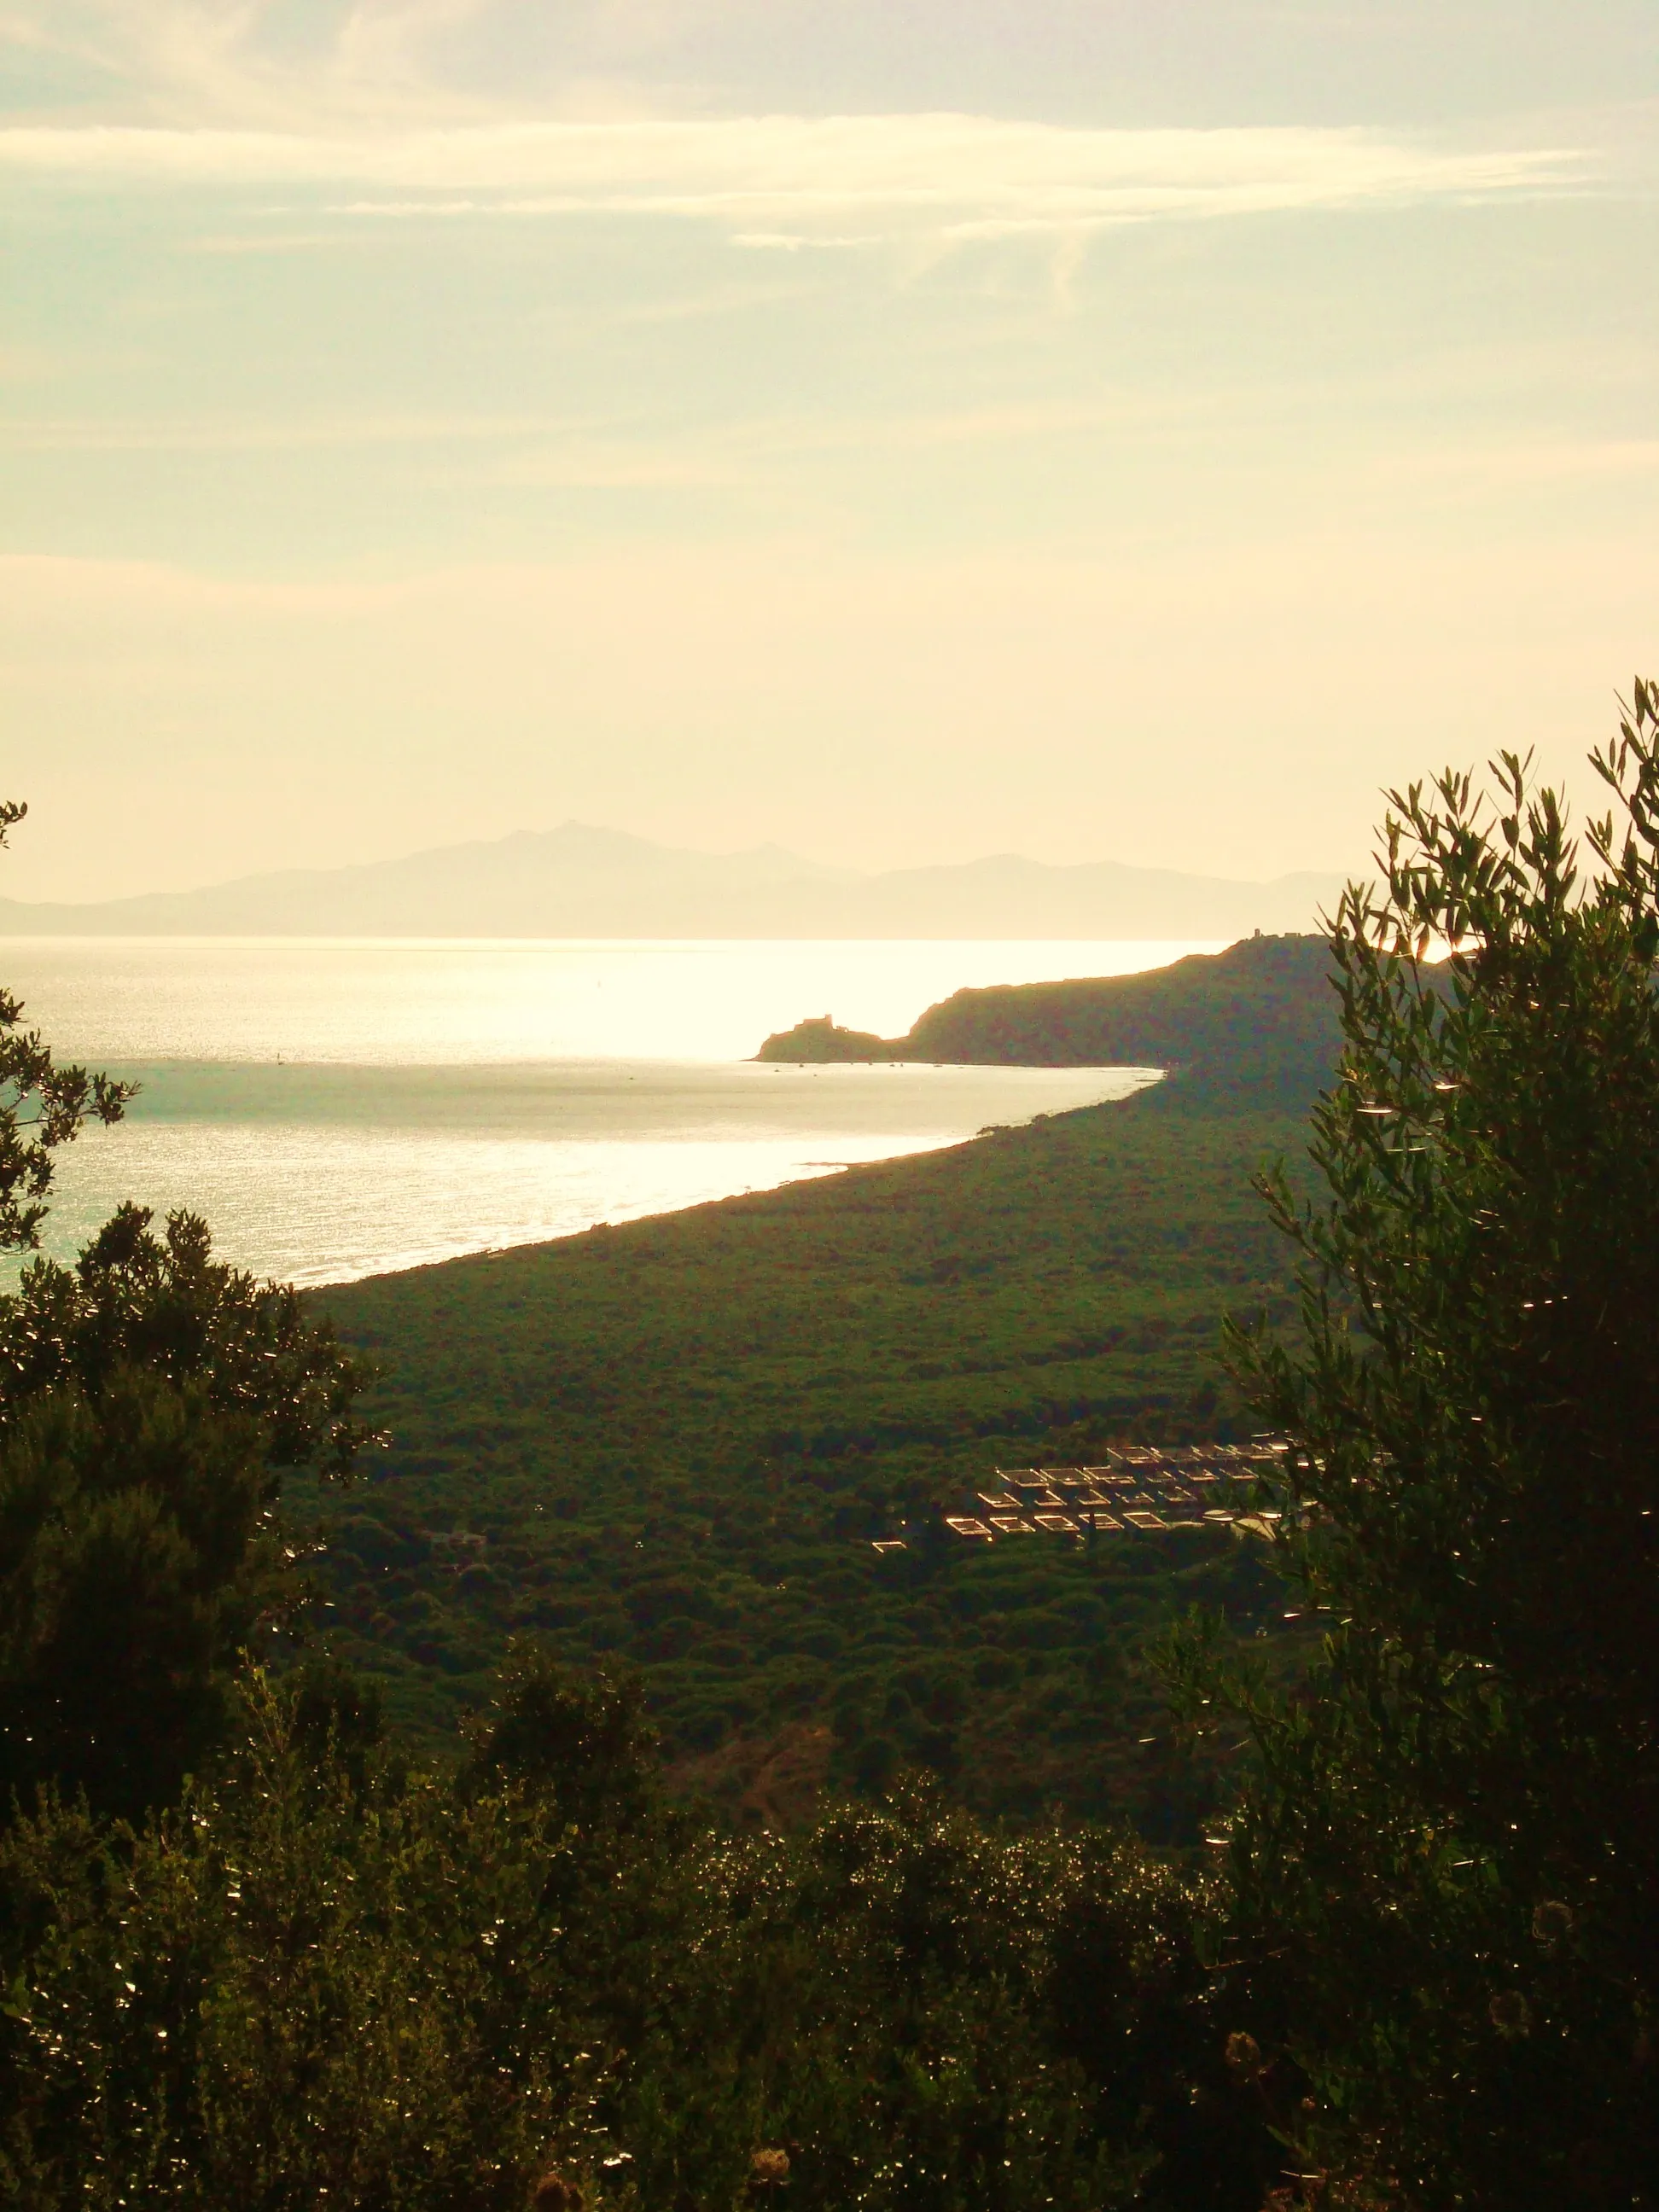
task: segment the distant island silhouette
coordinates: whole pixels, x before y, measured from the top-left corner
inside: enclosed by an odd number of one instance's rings
[[[199,889],[76,904],[0,900],[0,934],[684,939],[1231,939],[1255,930],[1306,930],[1340,894],[1340,877],[1304,872],[1260,884],[1105,861],[1060,867],[1006,854],[955,865],[869,872],[821,866],[770,844],[722,855],[689,851],[573,821],[556,830],[443,847],[368,866],[268,872]]]

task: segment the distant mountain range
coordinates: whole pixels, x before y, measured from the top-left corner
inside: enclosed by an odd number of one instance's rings
[[[818,866],[772,845],[722,855],[675,849],[618,832],[571,822],[550,831],[453,845],[367,866],[262,873],[201,889],[73,905],[0,900],[0,934],[598,938],[1021,939],[1235,938],[1250,932],[1307,931],[1340,894],[1340,877],[1305,872],[1258,884],[1105,862],[1056,867],[1006,854],[962,864],[869,873]]]

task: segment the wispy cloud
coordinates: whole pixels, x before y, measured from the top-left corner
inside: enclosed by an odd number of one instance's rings
[[[48,69],[70,106],[129,122],[301,130],[321,115],[343,125],[475,118],[493,104],[446,81],[444,45],[501,9],[489,0],[323,0],[301,13],[261,0],[6,0],[0,15],[0,51]]]
[[[550,216],[589,214],[704,220],[738,227],[744,239],[781,242],[906,230],[982,238],[1138,222],[1582,191],[1595,170],[1584,152],[1559,147],[1464,148],[1358,130],[1262,128],[1131,131],[1069,128],[949,113],[816,118],[790,116],[592,124],[552,122],[319,137],[252,131],[25,127],[0,131],[0,169],[40,179],[199,187],[348,187],[332,212],[359,217]]]
[[[125,421],[74,418],[16,418],[0,423],[0,450],[16,452],[98,453],[198,453],[317,450],[374,446],[422,446],[514,440],[586,431],[587,423],[535,416],[411,416],[365,414],[329,418],[149,418]]]

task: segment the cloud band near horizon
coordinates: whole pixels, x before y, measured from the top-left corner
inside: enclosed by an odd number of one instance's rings
[[[43,184],[194,188],[355,187],[359,196],[327,210],[352,217],[608,215],[800,224],[860,220],[984,235],[1178,219],[1581,194],[1597,181],[1597,156],[1589,149],[1554,146],[1462,146],[1355,128],[1088,129],[954,113],[814,117],[781,115],[679,121],[514,123],[344,137],[217,129],[186,130],[105,125],[0,129],[0,171]]]

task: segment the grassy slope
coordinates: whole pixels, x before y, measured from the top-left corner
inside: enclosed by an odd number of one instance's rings
[[[1194,1532],[1085,1553],[1064,1538],[876,1556],[867,1540],[927,1499],[963,1494],[997,1463],[1081,1457],[1114,1438],[1229,1434],[1234,1419],[1212,1358],[1221,1313],[1277,1299],[1282,1262],[1247,1182],[1262,1158],[1301,1150],[1301,1117],[1273,1113],[1200,1114],[1152,1097],[1056,1117],[939,1153],[544,1245],[337,1288],[325,1299],[345,1335],[385,1366],[379,1407],[395,1440],[373,1487],[349,1501],[330,1559],[345,1649],[388,1674],[394,1710],[432,1729],[473,1698],[507,1632],[533,1626],[574,1656],[612,1654],[644,1668],[672,1747],[738,1789],[750,1745],[787,1743],[796,1765],[878,1782],[894,1756],[929,1760],[982,1808],[1025,1811],[1057,1795],[1084,1809],[1131,1809],[1154,1834],[1190,1827],[1189,1782],[1137,1745],[1152,1707],[1134,1662],[1141,1637],[1182,1597],[1211,1591],[1249,1618],[1268,1579],[1244,1550]],[[483,1554],[432,1540],[459,1529],[486,1537]]]

